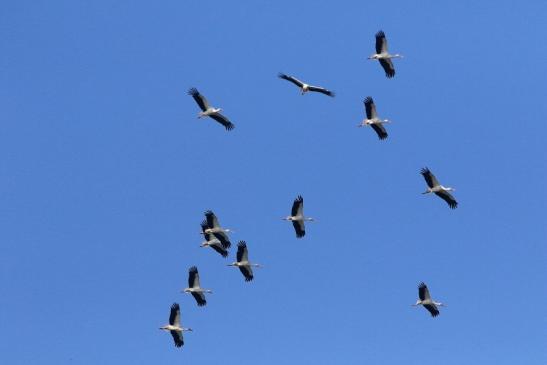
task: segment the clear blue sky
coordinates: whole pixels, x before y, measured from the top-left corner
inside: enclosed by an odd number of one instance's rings
[[[547,358],[546,228],[546,47],[545,2],[334,1],[160,1],[40,1],[4,1],[0,15],[0,209],[0,362],[4,364],[145,364],[160,363],[239,364],[242,358],[257,364],[546,364]],[[199,224],[206,209],[215,210],[223,225],[237,230],[232,241],[247,240],[251,259],[264,265],[250,285],[233,269],[217,253],[200,248]],[[185,91],[194,85],[237,124],[229,134],[210,120],[197,120],[198,108]],[[387,33],[391,50],[406,56],[396,62],[397,76],[386,80],[378,63],[365,60],[374,51],[374,34],[381,28]],[[356,127],[363,117],[362,99],[370,94],[375,99],[380,115],[393,120],[388,141],[379,141],[372,130]],[[419,194],[426,188],[418,170],[427,165],[445,185],[454,186],[460,207],[452,212],[439,198]],[[169,335],[157,329],[167,321],[170,304],[180,302],[184,324],[194,328],[182,349],[175,349]],[[296,241],[291,225],[282,221],[298,193],[304,196],[306,213],[317,219],[304,239]],[[191,297],[179,292],[186,284],[187,268],[197,264],[203,286],[215,290],[205,308],[198,308]],[[412,308],[420,281],[426,281],[434,297],[449,304],[435,320],[422,308]],[[281,71],[336,91],[336,99],[312,93],[301,97],[296,87],[275,77]]]

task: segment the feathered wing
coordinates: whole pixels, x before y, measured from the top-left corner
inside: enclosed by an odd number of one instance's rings
[[[436,186],[440,185],[438,181],[431,171],[426,167],[424,168],[422,168],[420,172],[421,174],[424,178],[429,188],[432,188]]]
[[[335,96],[335,93],[322,87],[310,86],[309,85],[308,90],[312,92],[317,92],[333,97]]]
[[[432,317],[434,317],[438,316],[440,312],[439,311],[436,306],[437,305],[430,303],[432,304],[425,304],[424,306],[430,313]]]
[[[212,234],[219,242],[220,240],[221,245],[226,249],[231,247],[231,243],[228,236],[225,232],[216,232]]]
[[[224,126],[227,131],[233,130],[235,127],[235,125],[231,122],[230,122],[228,118],[227,118],[223,115],[217,112],[217,113],[210,114],[209,117],[210,117],[219,123]]]
[[[305,236],[305,224],[303,220],[298,220],[294,221],[295,220],[292,221],[295,232],[297,238],[301,238]]]
[[[248,252],[247,248],[246,243],[245,241],[239,241],[238,243],[238,247],[236,256],[237,262],[248,261]]]
[[[207,224],[209,228],[216,228],[220,227],[220,225],[216,216],[211,210],[207,210],[204,214],[205,214]]]
[[[303,198],[300,194],[294,201],[292,206],[291,213],[291,214],[293,217],[301,215],[300,216],[304,215],[303,214]]]
[[[252,281],[254,277],[253,272],[251,267],[247,265],[243,266],[239,266],[239,268],[242,274],[244,275],[245,279],[246,282]]]
[[[441,198],[445,201],[446,201],[450,208],[453,209],[457,208],[458,204],[454,197],[447,191],[440,191],[434,193]]]
[[[190,88],[188,92],[188,94],[192,96],[202,111],[206,111],[209,107],[208,101],[207,100],[204,96],[200,94],[196,88]]]
[[[198,288],[200,287],[199,274],[196,266],[192,266],[189,270],[188,283],[188,287],[191,288]]]
[[[419,299],[422,301],[426,300],[430,300],[430,294],[428,289],[425,283],[421,282],[418,287],[419,291]]]
[[[178,303],[173,303],[172,307],[171,305],[169,320],[169,324],[173,326],[180,326],[180,307]]]
[[[214,245],[209,246],[213,249],[223,257],[225,258],[228,256],[228,252],[226,248],[221,245],[214,244]]]
[[[387,39],[384,32],[381,30],[376,33],[375,37],[376,41],[375,45],[376,53],[378,54],[387,53]]]
[[[281,73],[279,73],[278,76],[280,78],[289,81],[294,84],[298,86],[298,87],[302,87],[304,83],[301,81],[292,76],[289,76],[285,74]]]
[[[365,110],[367,119],[372,119],[377,118],[377,114],[375,105],[374,101],[372,97],[369,96],[364,99]]]
[[[382,58],[378,60],[384,70],[387,78],[391,78],[395,76],[395,69],[391,59],[387,59]]]
[[[198,305],[199,306],[203,306],[207,304],[204,293],[200,292],[191,292],[192,295],[196,301]]]
[[[183,334],[181,330],[171,330],[170,333],[172,336],[176,347],[182,347],[184,344]]]
[[[373,123],[375,124],[371,124],[372,129],[377,133],[379,139],[382,140],[386,139],[388,136],[388,134],[383,124],[379,123]]]

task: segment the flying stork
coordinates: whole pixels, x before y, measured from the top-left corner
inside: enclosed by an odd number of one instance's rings
[[[229,229],[221,227],[216,216],[210,209],[204,212],[206,220],[201,223],[206,223],[208,227],[200,233],[204,235],[207,234],[211,234],[215,237],[224,245],[230,246],[229,239],[227,233],[233,233],[233,231]]]
[[[455,189],[451,187],[445,187],[439,183],[435,176],[427,167],[421,169],[421,174],[424,178],[428,186],[428,190],[421,194],[427,194],[434,193],[441,198],[446,201],[451,209],[455,209],[458,205],[458,204],[454,197],[450,193],[451,191],[455,191]]]
[[[230,241],[225,238],[228,236],[219,234],[217,235],[221,238],[217,238],[214,234],[210,233],[205,233],[209,227],[206,220],[201,222],[202,233],[204,236],[204,240],[199,247],[210,247],[220,254],[222,257],[226,258],[228,254],[227,250],[231,245]]]
[[[387,119],[383,119],[383,120],[379,118],[376,111],[376,107],[372,97],[369,96],[364,99],[364,103],[365,107],[366,117],[357,127],[371,126],[377,134],[380,140],[384,140],[389,136],[384,127],[383,124],[392,122]]]
[[[202,111],[198,114],[198,118],[206,117],[208,116],[224,126],[226,130],[230,131],[236,126],[228,120],[225,116],[220,113],[222,110],[221,108],[217,108],[210,106],[206,98],[195,88],[189,88],[188,94],[192,96]]]
[[[386,78],[391,78],[395,76],[395,69],[393,64],[391,60],[393,58],[402,58],[403,56],[399,54],[389,54],[388,49],[388,45],[386,37],[384,32],[381,30],[375,34],[376,42],[375,46],[376,50],[376,53],[367,58],[370,60],[378,60],[383,68],[385,72]]]
[[[200,283],[198,270],[196,266],[192,266],[189,270],[188,283],[189,287],[184,289],[183,292],[191,294],[197,302],[198,306],[202,306],[206,305],[205,293],[212,293],[212,290],[200,288]]]
[[[435,301],[431,299],[429,291],[425,283],[421,282],[418,287],[419,293],[419,298],[413,306],[417,306],[421,305],[425,307],[430,313],[432,317],[436,317],[440,314],[439,309],[438,311],[437,306],[447,306],[444,304],[439,302],[435,302]]]
[[[305,217],[303,213],[303,198],[300,194],[294,201],[292,206],[291,215],[281,219],[288,221],[292,221],[295,231],[297,238],[301,238],[305,236],[305,226],[304,221],[314,221],[314,218],[309,217]]]
[[[285,74],[279,72],[278,77],[280,78],[291,82],[296,85],[301,89],[301,93],[302,95],[309,91],[312,92],[317,92],[333,97],[335,96],[335,93],[324,88],[307,84],[303,82],[292,76],[289,76]]]
[[[252,281],[254,277],[252,267],[262,267],[262,265],[249,262],[248,257],[248,251],[247,246],[245,241],[239,241],[238,246],[236,257],[237,261],[227,265],[228,266],[238,267],[241,272],[244,276],[246,282]]]
[[[183,336],[183,331],[194,331],[190,328],[181,327],[180,322],[180,308],[178,303],[175,303],[171,306],[169,320],[169,324],[159,328],[162,330],[169,331],[173,337],[174,341],[176,347],[182,347],[184,343]]]

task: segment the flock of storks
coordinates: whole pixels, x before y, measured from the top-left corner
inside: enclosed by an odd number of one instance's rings
[[[205,239],[200,246],[212,248],[226,259],[231,243],[227,234],[233,231],[220,225],[217,216],[209,210],[204,213],[206,218],[201,222],[201,233]],[[188,92],[193,98],[201,109],[197,118],[209,117],[222,125],[229,131],[236,127],[228,118],[221,114],[222,109],[211,106],[203,95],[195,88],[191,88]],[[385,72],[387,78],[395,77],[395,69],[391,59],[403,57],[398,54],[389,54],[387,47],[387,40],[384,32],[380,31],[375,34],[376,42],[376,53],[367,58],[373,60],[378,60]],[[428,168],[423,168],[420,172],[427,184],[427,189],[423,194],[433,193],[445,200],[451,209],[455,209],[459,205],[450,192],[456,190],[442,185]],[[357,126],[362,127],[369,126],[376,132],[380,140],[384,140],[389,136],[383,124],[389,123],[389,119],[379,119],[373,99],[369,96],[364,99],[366,118]],[[315,220],[312,218],[304,216],[303,208],[304,202],[303,197],[299,195],[293,202],[291,214],[283,219],[292,222],[297,239],[305,236],[305,222]],[[169,324],[159,328],[171,332],[176,347],[180,347],[184,344],[183,337],[183,331],[192,331],[192,328],[181,327],[180,314],[180,307],[178,303],[174,303],[170,308]],[[227,266],[238,267],[247,282],[252,281],[254,277],[252,268],[262,266],[249,261],[246,241],[239,241],[237,247],[236,260]],[[192,295],[199,307],[207,305],[205,293],[212,293],[211,289],[205,289],[200,286],[200,281],[197,267],[193,266],[189,269],[188,278],[188,287],[183,291]],[[425,283],[421,282],[418,287],[418,299],[413,306],[422,306],[428,310],[433,317],[439,315],[438,307],[445,304],[433,300]],[[281,73],[277,76],[294,84],[300,88],[302,94],[309,92],[318,92],[334,98],[335,93],[325,88],[305,83],[292,76]]]

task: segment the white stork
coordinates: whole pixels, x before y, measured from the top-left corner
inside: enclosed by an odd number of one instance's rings
[[[162,330],[169,331],[173,337],[174,341],[176,347],[181,347],[184,345],[183,334],[184,331],[194,331],[190,328],[181,327],[180,322],[180,308],[178,303],[175,303],[171,306],[169,320],[169,324],[159,328]]]
[[[431,299],[429,291],[425,283],[421,282],[418,287],[419,291],[419,298],[413,306],[417,306],[421,305],[425,307],[430,313],[432,317],[436,317],[440,314],[439,309],[438,311],[437,306],[447,306],[444,304],[439,302],[435,302],[435,301]]]
[[[304,221],[314,221],[314,218],[309,217],[305,217],[303,211],[303,198],[300,194],[294,201],[292,206],[291,215],[281,219],[288,221],[292,221],[295,231],[297,238],[301,238],[305,236],[305,226]]]
[[[454,197],[450,193],[451,191],[455,191],[455,189],[451,187],[445,187],[439,183],[435,176],[427,167],[421,169],[421,173],[425,180],[428,186],[428,190],[421,194],[427,194],[434,193],[441,198],[446,201],[451,209],[455,209],[458,205],[458,204]]]
[[[212,290],[200,288],[200,283],[198,270],[196,266],[192,266],[189,270],[188,283],[189,287],[182,290],[186,293],[190,293],[194,298],[199,306],[203,306],[206,305],[205,293],[212,293]]]
[[[210,233],[206,233],[206,231],[209,227],[206,220],[201,222],[202,233],[204,236],[204,240],[199,247],[210,247],[220,254],[222,257],[226,258],[228,254],[227,249],[231,247],[231,242],[225,239],[227,235],[222,235],[218,234],[219,238],[217,238],[214,234]]]
[[[223,110],[220,108],[215,108],[210,106],[206,98],[195,88],[189,88],[188,94],[192,96],[202,111],[198,114],[198,118],[206,117],[208,116],[224,126],[228,131],[234,129],[235,125],[228,120],[225,116],[220,113]]]
[[[376,111],[376,107],[372,97],[369,96],[364,99],[364,103],[365,107],[366,117],[357,127],[371,126],[377,134],[380,140],[384,140],[389,136],[384,127],[383,124],[387,123],[391,123],[391,121],[387,119],[383,119],[383,120],[379,118]]]
[[[367,58],[370,60],[378,60],[383,68],[385,72],[386,77],[391,78],[395,76],[395,69],[393,64],[391,60],[393,58],[402,58],[403,56],[399,54],[389,54],[388,49],[388,45],[386,37],[384,32],[380,30],[375,34],[376,42],[375,46],[376,50],[376,53]]]
[[[204,212],[206,218],[205,222],[206,221],[208,228],[201,232],[202,235],[208,234],[212,234],[218,239],[226,245],[229,240],[227,233],[233,233],[233,231],[227,228],[226,229],[221,227],[215,214],[210,210]]]
[[[291,82],[296,85],[301,89],[301,93],[302,95],[309,91],[312,92],[317,92],[333,97],[335,96],[335,93],[324,88],[311,85],[305,83],[292,76],[289,76],[285,74],[279,72],[278,77],[280,78]]]
[[[241,272],[244,276],[246,281],[252,281],[254,277],[252,267],[262,267],[262,265],[249,262],[248,257],[248,251],[247,246],[245,241],[239,241],[238,246],[236,257],[237,261],[236,261],[226,266],[238,267]]]

